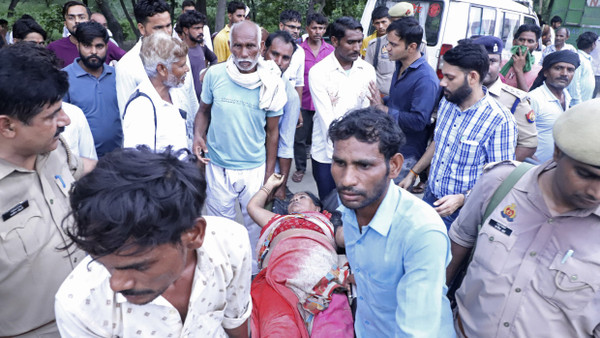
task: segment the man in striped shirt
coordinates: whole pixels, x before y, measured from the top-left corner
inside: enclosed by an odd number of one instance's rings
[[[489,69],[488,54],[482,46],[470,44],[460,44],[444,55],[443,76],[440,85],[445,93],[439,105],[437,122],[433,141],[419,162],[411,170],[417,173],[425,169],[431,162],[430,176],[423,200],[432,205],[442,218],[448,228],[456,217],[465,200],[487,163],[514,159],[517,136],[516,123],[511,113],[488,94],[482,82]]]

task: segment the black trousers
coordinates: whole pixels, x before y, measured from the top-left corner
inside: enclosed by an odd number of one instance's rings
[[[305,171],[307,162],[307,149],[311,142],[313,126],[313,119],[315,112],[310,110],[301,109],[301,112],[303,120],[303,126],[296,129],[294,144],[294,158],[296,170],[301,171]]]

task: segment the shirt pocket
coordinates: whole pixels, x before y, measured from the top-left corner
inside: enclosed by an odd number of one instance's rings
[[[562,309],[576,310],[585,307],[594,297],[600,288],[600,265],[582,261],[574,257],[570,257],[563,262],[563,255],[559,252],[554,258],[549,267],[545,267],[539,266],[536,270],[535,278],[532,281],[532,286],[544,299]]]
[[[458,163],[463,164],[471,164],[476,161],[474,160],[479,157],[480,149],[480,144],[478,140],[470,140],[463,136],[460,141],[458,147],[456,155],[458,155],[454,158],[458,159]]]
[[[397,283],[388,283],[382,282],[372,278],[367,278],[367,286],[369,293],[364,296],[365,300],[364,301],[370,302],[373,309],[384,311],[395,311],[396,307],[396,295]]]
[[[506,235],[493,227],[488,223],[493,221],[502,226],[500,222],[489,219],[491,220],[482,227],[479,233],[474,255],[473,260],[486,269],[496,274],[500,274],[502,271],[508,259],[511,250],[515,242],[516,238],[516,234]]]
[[[34,200],[29,200],[29,207],[20,212],[4,222],[0,225],[0,248],[3,248],[0,252],[0,262],[15,263],[20,263],[35,255],[44,244],[43,239],[46,225],[44,224],[40,210]]]

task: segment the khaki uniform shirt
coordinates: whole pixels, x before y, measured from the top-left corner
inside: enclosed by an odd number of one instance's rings
[[[392,77],[396,67],[396,62],[389,59],[388,51],[386,47],[388,43],[387,36],[386,34],[385,36],[371,40],[367,46],[365,60],[373,66],[375,63],[375,57],[377,56],[376,83],[378,90],[384,95],[389,95],[390,88]],[[377,54],[377,41],[380,40],[379,47],[379,51]]]
[[[460,289],[456,293],[458,311],[466,337],[600,337],[600,243],[600,209],[575,210],[553,217],[547,208],[537,181],[542,172],[555,169],[556,163],[547,162],[528,171],[501,202],[488,219],[481,221],[485,209],[494,191],[516,166],[508,161],[498,164],[481,176],[449,232],[451,240],[464,247],[473,247],[474,240],[478,240],[474,255]],[[477,224],[483,224],[481,231],[477,232]]]
[[[518,133],[517,146],[532,148],[536,148],[538,143],[537,140],[537,132],[535,122],[535,114],[529,103],[527,97],[527,93],[511,86],[505,84],[498,78],[488,89],[489,94],[512,112],[517,123]],[[514,110],[513,108],[516,100],[520,100]]]
[[[36,329],[54,320],[54,296],[62,282],[84,256],[83,252],[59,251],[55,248],[65,245],[66,237],[62,231],[62,222],[69,210],[69,190],[76,177],[80,176],[83,170],[82,161],[72,155],[61,136],[58,148],[51,152],[37,156],[35,170],[26,170],[0,158],[0,238],[0,336],[9,336],[21,334]]]

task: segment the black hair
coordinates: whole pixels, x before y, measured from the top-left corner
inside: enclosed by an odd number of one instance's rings
[[[313,204],[319,208],[320,208],[321,212],[323,209],[323,204],[319,198],[315,195],[312,193],[308,191],[299,191],[301,192],[294,193],[294,195],[299,194],[305,194],[312,200]]]
[[[196,5],[194,1],[190,0],[184,0],[182,3],[181,7],[183,8],[187,7],[192,6],[195,8],[196,8]]]
[[[482,83],[489,70],[489,57],[487,52],[482,45],[469,43],[462,43],[451,49],[443,55],[443,60],[449,64],[461,68],[466,75],[470,71],[476,71],[480,77],[479,81]]]
[[[319,13],[313,13],[308,15],[307,14],[306,25],[306,26],[310,26],[311,23],[314,22],[320,25],[327,25],[328,23],[328,19],[323,14]]]
[[[551,25],[556,22],[558,22],[562,24],[563,21],[561,17],[557,15],[556,14],[553,18],[552,16],[551,22],[550,20]]]
[[[595,42],[597,41],[598,37],[599,36],[595,33],[590,31],[589,31],[582,33],[576,40],[577,44],[577,48],[581,50],[584,50],[592,47]]]
[[[354,136],[358,141],[371,144],[377,142],[379,143],[379,152],[384,155],[386,161],[390,160],[406,142],[406,137],[396,121],[386,113],[373,107],[370,107],[353,110],[333,121],[328,130],[328,135],[334,144],[340,140],[346,140]]]
[[[300,23],[301,21],[301,15],[298,11],[287,9],[280,13],[279,20],[280,23],[284,23],[292,21],[296,21]]]
[[[339,40],[343,39],[347,30],[355,30],[359,29],[362,33],[362,25],[352,17],[345,16],[337,19],[332,24],[330,30],[330,36],[335,37]]]
[[[83,3],[79,1],[67,1],[63,6],[62,10],[62,14],[63,18],[66,18],[66,16],[70,7],[78,6],[82,6],[86,9],[88,16],[88,20],[91,16],[91,10]]]
[[[8,21],[5,19],[0,19],[0,26],[8,26]]]
[[[201,212],[206,196],[206,181],[195,163],[195,156],[191,155],[184,161],[177,158],[188,150],[183,149],[177,152],[168,147],[163,152],[155,153],[146,146],[136,148],[118,149],[106,155],[99,160],[94,170],[74,183],[70,196],[71,214],[74,220],[74,226],[64,229],[71,241],[66,248],[74,245],[96,258],[136,248],[136,253],[161,244],[180,244],[182,233],[194,226],[197,218],[201,217]]]
[[[134,7],[134,14],[137,22],[143,25],[147,22],[149,18],[157,14],[166,12],[170,12],[170,7],[165,1],[161,0],[139,0]]]
[[[279,30],[272,33],[270,33],[265,42],[265,50],[269,49],[273,41],[277,38],[281,39],[284,43],[288,44],[292,44],[293,48],[293,52],[292,53],[296,51],[297,47],[297,46],[293,38],[289,32]]]
[[[237,1],[231,1],[227,3],[227,13],[230,14],[234,14],[237,10],[241,10],[240,9],[245,11],[246,7],[246,6],[243,2]]]
[[[534,24],[524,24],[520,26],[519,26],[517,30],[514,34],[513,36],[516,41],[519,38],[522,33],[527,32],[533,32],[536,36],[536,40],[539,40],[542,34],[542,31],[540,27]]]
[[[378,6],[373,10],[371,18],[371,22],[383,18],[389,18],[388,8],[385,6]]]
[[[47,37],[47,32],[30,16],[25,14],[19,19],[14,22],[12,29],[13,33],[13,37],[21,40],[25,39],[28,34],[33,32],[38,33],[43,36],[44,41]]]
[[[560,27],[555,30],[555,33],[557,33],[561,30],[564,30],[566,33],[567,37],[571,36],[570,35],[570,31],[567,27],[563,26]]]
[[[101,38],[106,43],[108,43],[109,37],[108,33],[106,28],[99,23],[93,21],[83,22],[78,24],[74,36],[80,44],[90,46],[95,38]]]
[[[181,28],[181,29],[185,28],[189,28],[193,26],[198,24],[202,24],[202,25],[206,24],[207,19],[205,15],[202,13],[195,11],[187,11],[179,16],[177,26]]]
[[[412,43],[416,43],[418,48],[422,42],[423,36],[423,28],[420,26],[418,21],[413,17],[403,17],[399,19],[394,21],[388,26],[387,31],[389,33],[393,31],[400,39],[404,40],[407,47]]]
[[[0,98],[0,114],[14,117],[25,124],[29,124],[32,118],[39,114],[46,105],[51,105],[61,100],[68,90],[69,86],[67,73],[59,69],[56,64],[56,58],[53,52],[43,47],[33,43],[22,42],[0,49]]]

